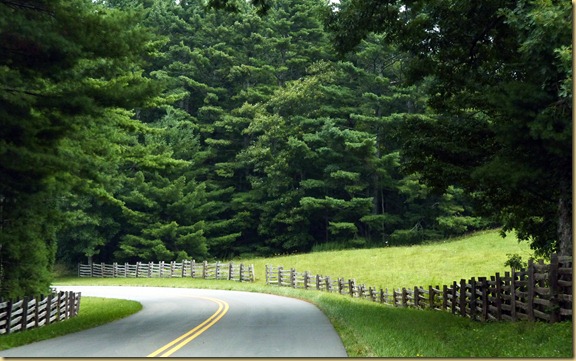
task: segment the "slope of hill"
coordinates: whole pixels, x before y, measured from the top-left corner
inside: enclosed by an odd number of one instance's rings
[[[462,238],[407,247],[393,247],[366,249],[331,251],[262,258],[235,260],[234,263],[254,264],[258,281],[263,283],[265,265],[280,266],[327,276],[353,279],[368,286],[391,289],[395,288],[446,284],[465,278],[484,276],[488,277],[498,272],[502,273],[510,270],[505,264],[509,254],[519,254],[525,262],[532,254],[528,244],[524,242],[520,244],[514,234],[502,238],[497,230],[476,233]]]

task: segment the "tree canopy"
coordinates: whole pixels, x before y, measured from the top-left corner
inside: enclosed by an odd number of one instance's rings
[[[541,254],[554,250],[566,254],[572,251],[572,115],[571,30],[571,3],[558,1],[493,1],[469,2],[456,0],[439,2],[419,1],[368,1],[343,1],[341,10],[332,14],[328,25],[334,32],[334,41],[341,52],[351,51],[371,32],[383,34],[386,40],[412,55],[406,64],[409,82],[416,84],[425,81],[430,86],[428,103],[436,113],[406,118],[401,137],[406,140],[401,151],[407,169],[420,172],[427,184],[443,189],[457,183],[472,194],[485,214],[497,215],[505,230],[517,230],[520,239],[530,240],[532,247]]]
[[[553,2],[508,2],[342,1],[336,5],[320,0],[192,1],[152,0],[46,1],[0,0],[0,237],[0,297],[46,292],[54,263],[152,261],[223,259],[342,248],[395,246],[449,237],[488,227],[514,230],[540,253],[571,252],[571,86],[569,5]]]
[[[150,35],[139,26],[136,14],[109,10],[90,1],[3,1],[0,5],[0,114],[3,123],[0,132],[0,294],[7,297],[48,290],[50,282],[50,270],[54,260],[57,243],[56,235],[66,221],[60,210],[64,194],[73,191],[90,196],[92,203],[107,198],[104,179],[113,175],[98,173],[105,170],[98,162],[99,153],[108,151],[103,145],[86,142],[88,133],[99,137],[112,121],[133,128],[131,116],[114,109],[130,109],[143,105],[156,94],[152,82],[144,77],[140,67],[144,62]]]

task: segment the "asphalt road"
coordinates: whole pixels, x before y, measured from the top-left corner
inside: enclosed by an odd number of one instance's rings
[[[82,295],[136,300],[143,305],[143,310],[124,319],[91,329],[0,352],[0,357],[207,357],[347,357],[346,352],[340,339],[325,315],[315,306],[307,302],[286,297],[256,293],[215,290],[136,287],[69,286],[61,290],[80,291]]]

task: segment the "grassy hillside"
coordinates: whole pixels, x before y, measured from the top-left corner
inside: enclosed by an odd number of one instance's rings
[[[508,258],[506,254],[520,254],[525,261],[533,254],[526,242],[519,243],[514,235],[509,235],[505,238],[501,237],[498,231],[486,231],[467,237],[416,246],[319,252],[315,253],[290,255],[277,257],[235,260],[234,263],[254,264],[259,284],[263,283],[265,265],[280,266],[327,276],[353,279],[368,286],[393,289],[404,287],[422,286],[447,284],[465,278],[493,275],[497,272],[504,272],[510,270],[504,264]]]

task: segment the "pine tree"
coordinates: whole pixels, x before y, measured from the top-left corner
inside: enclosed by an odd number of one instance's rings
[[[75,162],[85,160],[83,156],[71,163],[64,144],[66,139],[80,139],[83,132],[90,132],[116,108],[131,108],[143,105],[156,94],[155,86],[144,76],[139,66],[147,50],[149,34],[136,25],[135,13],[109,11],[90,1],[56,1],[0,1],[0,34],[2,51],[0,57],[0,115],[2,123],[0,138],[0,200],[1,204],[0,275],[0,297],[15,297],[46,292],[50,284],[51,270],[56,250],[56,234],[65,222],[59,213],[62,197],[66,197],[78,177],[89,179],[88,175],[74,173],[85,169]]]
[[[571,91],[567,85],[573,77],[569,68],[571,6],[565,2],[509,2],[494,1],[472,2],[449,1],[439,2],[418,1],[404,2],[362,1],[342,1],[341,9],[330,17],[329,26],[334,32],[334,41],[341,52],[349,51],[371,32],[377,32],[412,56],[407,66],[408,80],[415,84],[424,79],[429,82],[429,105],[439,115],[431,117],[411,117],[405,127],[403,152],[410,170],[420,170],[427,184],[442,189],[457,183],[475,196],[485,214],[496,216],[506,230],[515,230],[520,239],[529,241],[533,249],[542,255],[556,251],[571,255],[572,241],[571,181],[572,177],[571,126]]]

